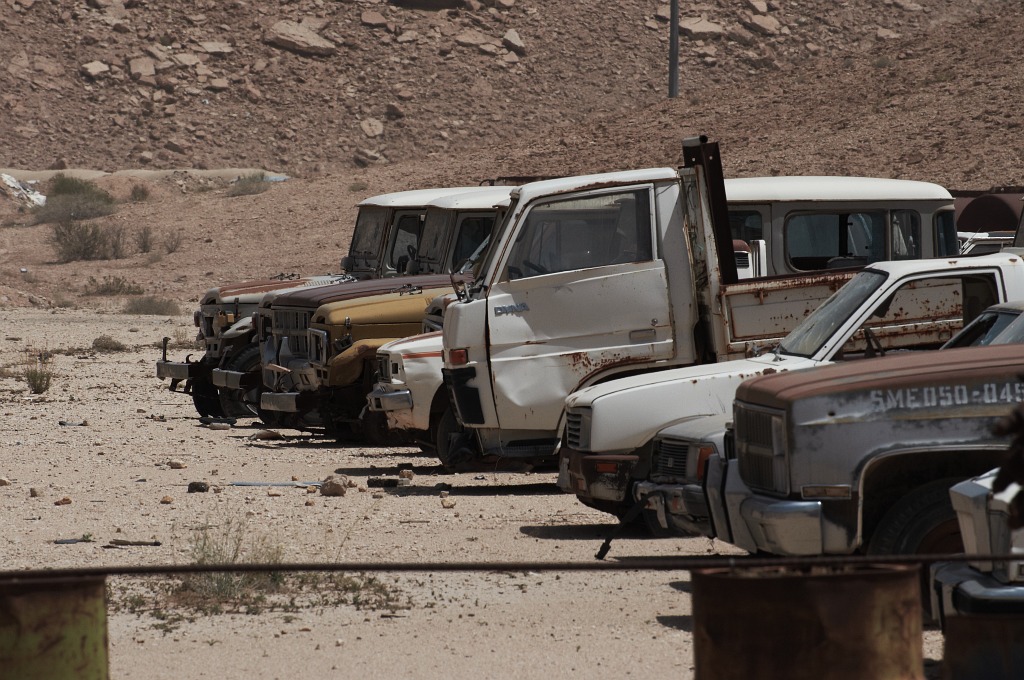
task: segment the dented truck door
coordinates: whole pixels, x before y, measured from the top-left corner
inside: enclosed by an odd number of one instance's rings
[[[538,202],[525,215],[501,264],[499,278],[492,286],[487,297],[487,320],[490,345],[490,366],[500,427],[528,440],[530,431],[549,434],[557,430],[565,395],[593,374],[620,365],[671,358],[675,352],[665,264],[656,253],[654,216],[655,186],[646,184],[595,190]],[[502,448],[516,448],[517,442],[502,441]],[[545,453],[550,453],[552,442],[544,442]]]

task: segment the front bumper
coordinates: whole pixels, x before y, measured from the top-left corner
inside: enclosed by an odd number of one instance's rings
[[[933,564],[931,568],[933,611],[939,612],[942,620],[954,616],[987,615],[1012,615],[1018,617],[1024,615],[1024,583],[1008,584],[998,580],[990,574],[976,570],[967,563],[959,562],[941,562]]]
[[[779,555],[816,555],[825,553],[822,525],[822,510],[820,501],[797,501],[750,495],[739,502],[739,518],[745,526],[753,545],[736,545],[751,552],[766,552]]]
[[[706,536],[713,536],[709,515],[707,499],[700,484],[658,484],[651,482],[638,482],[634,488],[634,495],[637,501],[646,500],[648,509],[654,510],[662,528],[685,534],[698,534]]]
[[[221,388],[250,390],[258,386],[260,378],[258,373],[251,373],[234,371],[230,371],[222,369],[213,369],[211,376],[211,382],[216,386]]]
[[[166,360],[158,360],[156,363],[156,376],[160,379],[184,380],[200,377],[209,376],[211,372],[210,364],[203,362],[178,362]]]
[[[316,402],[316,394],[308,392],[263,392],[259,403],[262,409],[269,411],[292,413],[305,413],[314,409]]]
[[[410,409],[413,407],[413,398],[410,389],[392,389],[377,385],[370,393],[367,397],[369,410],[377,412],[386,412]]]
[[[633,504],[630,492],[634,480],[633,473],[639,461],[638,455],[587,454],[579,451],[568,449],[563,446],[560,452],[560,467],[566,471],[566,485],[563,489],[575,494],[583,503],[613,513],[612,506],[622,505],[623,511]]]

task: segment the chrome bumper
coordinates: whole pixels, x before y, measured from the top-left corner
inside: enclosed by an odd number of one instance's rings
[[[156,374],[157,378],[162,379],[185,380],[210,374],[209,365],[201,362],[178,362],[162,360],[156,361]]]
[[[216,386],[231,389],[251,389],[257,386],[259,379],[259,375],[257,374],[225,370],[223,369],[214,369],[211,374],[211,382]]]
[[[261,408],[270,411],[287,412],[296,413],[300,412],[299,405],[299,400],[303,393],[295,392],[265,392],[261,395],[260,404]]]
[[[712,536],[707,500],[701,486],[697,484],[658,484],[650,482],[639,482],[634,487],[634,496],[637,501],[647,500],[647,508],[655,511],[661,528],[707,536]]]
[[[378,386],[376,386],[367,397],[369,411],[382,412],[410,409],[414,406],[410,389],[391,390]]]
[[[784,500],[752,495],[742,500],[739,506],[740,519],[745,525],[753,541],[753,546],[739,545],[750,552],[761,551],[779,555],[814,555],[823,554],[824,546],[822,526],[821,505],[820,501],[800,501]]]

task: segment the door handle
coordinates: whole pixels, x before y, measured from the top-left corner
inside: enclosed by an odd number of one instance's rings
[[[657,336],[655,329],[641,329],[630,331],[629,336],[630,342],[636,344],[654,342]]]

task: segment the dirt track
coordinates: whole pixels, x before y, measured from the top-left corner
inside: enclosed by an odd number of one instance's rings
[[[6,435],[0,443],[0,475],[12,483],[0,488],[0,504],[7,528],[0,542],[4,569],[51,567],[189,563],[201,527],[243,526],[247,536],[281,549],[283,562],[358,561],[590,561],[611,524],[609,518],[556,491],[553,473],[468,473],[450,476],[417,450],[345,448],[299,436],[280,441],[251,441],[255,425],[219,431],[200,426],[187,396],[170,393],[154,376],[155,342],[179,328],[191,332],[190,319],[97,314],[86,310],[24,310],[1,310],[0,364],[16,374],[28,347],[53,351],[54,382],[44,396],[33,397],[16,377],[0,378],[0,406]],[[577,672],[608,678],[693,675],[689,574],[629,571],[610,573],[472,573],[381,575],[395,609],[314,604],[255,614],[202,614],[167,609],[159,585],[126,578],[111,579],[110,657],[113,678],[286,677],[344,673],[370,677],[524,677]],[[350,489],[344,497],[329,498],[297,488],[230,485],[235,482],[317,481],[340,470],[362,487],[370,476],[396,476],[399,466],[411,465],[415,475],[409,487]],[[657,540],[633,533],[615,542],[610,557],[699,555],[733,549],[704,539]],[[102,334],[131,346],[127,351],[95,354],[87,348]],[[941,634],[929,630],[925,640],[925,659],[941,657]],[[112,539],[161,542],[161,546],[106,547]],[[207,493],[186,493],[190,481],[208,481],[213,488]],[[448,489],[455,508],[442,508],[441,491]],[[55,545],[54,540],[84,537],[93,541]],[[170,459],[186,464],[185,469],[170,469]],[[299,600],[317,599],[307,591]]]

